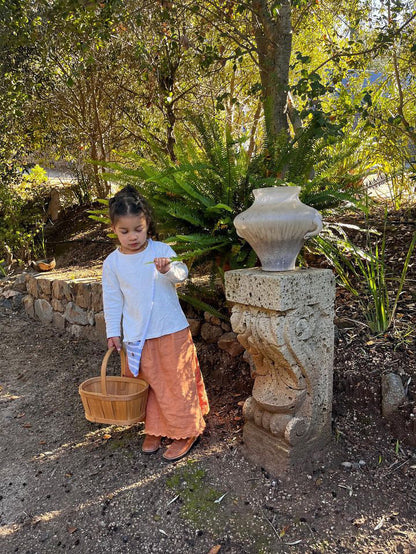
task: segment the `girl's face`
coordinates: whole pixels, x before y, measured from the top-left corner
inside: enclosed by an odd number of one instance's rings
[[[120,249],[123,254],[135,254],[145,249],[147,244],[147,239],[148,227],[145,216],[142,214],[140,215],[129,215],[121,216],[117,219],[116,223],[112,225],[112,229],[116,234],[120,243]]]

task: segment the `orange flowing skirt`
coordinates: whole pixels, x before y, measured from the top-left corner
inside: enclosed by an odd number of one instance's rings
[[[203,416],[209,412],[209,405],[202,375],[200,369],[196,351],[189,328],[153,339],[147,339],[142,352],[139,376],[150,384],[146,410],[145,433],[151,435],[167,437],[173,439],[181,439],[201,435],[206,425]],[[127,370],[126,376],[132,377],[131,371]]]

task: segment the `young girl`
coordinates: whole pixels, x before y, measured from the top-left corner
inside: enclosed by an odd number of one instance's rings
[[[188,273],[186,265],[181,262],[171,262],[170,258],[176,255],[170,246],[151,239],[154,229],[150,208],[133,186],[127,186],[109,200],[109,213],[113,229],[121,245],[104,260],[102,277],[104,310],[109,348],[115,347],[119,352],[122,346],[122,335],[127,354],[129,368],[127,376],[132,377],[138,375],[150,384],[146,411],[145,430],[146,435],[142,447],[143,453],[154,453],[160,448],[162,436],[174,439],[162,457],[169,461],[177,460],[187,454],[205,427],[204,415],[208,413],[209,407],[204,384],[187,320],[180,306],[174,285],[185,280]]]

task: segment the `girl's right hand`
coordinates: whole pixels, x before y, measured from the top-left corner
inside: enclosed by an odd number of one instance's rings
[[[115,347],[118,352],[120,352],[121,348],[121,342],[120,337],[111,337],[107,339],[107,343],[108,349]]]

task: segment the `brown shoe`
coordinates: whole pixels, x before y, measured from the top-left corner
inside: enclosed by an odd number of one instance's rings
[[[199,437],[191,437],[184,439],[177,439],[172,442],[163,455],[163,458],[168,461],[175,461],[180,459],[186,455],[191,449],[194,444],[195,444]]]
[[[148,454],[154,453],[158,451],[161,445],[161,436],[146,435],[142,445],[142,452]]]

